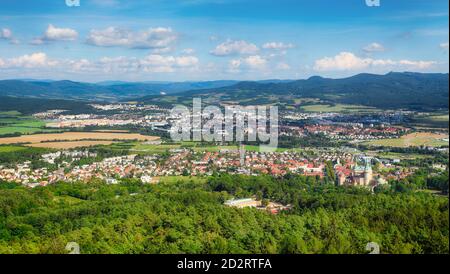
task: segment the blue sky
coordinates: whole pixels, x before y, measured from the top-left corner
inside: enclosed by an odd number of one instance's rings
[[[157,0],[135,1],[131,0],[80,0],[80,7],[68,7],[65,0],[0,0],[0,79],[20,78],[63,79],[94,82],[108,80],[143,81],[177,81],[231,79],[244,80],[305,78],[315,75],[330,77],[344,77],[362,72],[383,73],[395,71],[448,72],[448,45],[449,35],[448,0],[381,0],[380,7],[368,7],[365,0],[316,0],[312,1],[290,0],[271,1],[267,0]]]

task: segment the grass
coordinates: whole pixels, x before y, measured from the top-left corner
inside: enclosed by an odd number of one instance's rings
[[[135,142],[133,143],[119,143],[111,145],[111,149],[125,149],[129,150],[133,152],[144,154],[154,154],[163,153],[171,149],[177,149],[186,148],[194,150],[196,152],[218,152],[222,150],[238,151],[239,147],[236,145],[226,145],[222,146],[208,145],[203,145],[199,142],[185,142],[170,144],[146,144],[142,142]],[[260,151],[260,147],[252,145],[245,145],[245,151]],[[289,149],[278,148],[276,152],[283,152]]]
[[[21,114],[20,112],[16,111],[2,111],[4,112],[0,112],[0,117],[3,116],[20,116]]]
[[[338,104],[334,105],[320,104],[316,104],[312,105],[308,105],[299,107],[306,112],[373,112],[377,111],[377,109],[372,107],[356,105],[352,105]]]
[[[166,183],[189,182],[201,183],[205,183],[207,179],[205,178],[194,176],[163,176],[165,177],[160,177],[159,180],[160,183]]]
[[[445,138],[448,139],[448,135],[442,134],[436,134],[428,132],[419,132],[417,133],[413,133],[394,139],[388,139],[376,140],[363,143],[365,144],[375,146],[400,147],[409,147],[428,146],[435,147],[448,146],[450,142],[441,140]]]
[[[77,198],[65,195],[61,196],[55,196],[53,201],[63,203],[69,205],[74,205],[79,204],[84,202],[84,200]]]
[[[22,116],[19,112],[15,111],[10,111],[6,112],[0,112],[0,135],[15,134],[15,133],[24,134],[31,134],[39,132],[55,132],[55,129],[45,129],[45,122],[28,116]]]
[[[433,156],[419,154],[409,153],[404,153],[386,152],[381,152],[383,153],[378,153],[378,157],[386,159],[392,159],[390,160],[396,159],[411,160],[420,159],[424,159],[432,157]]]
[[[158,145],[150,144],[146,144],[139,142],[140,143],[135,143],[133,147],[132,146],[131,151],[141,153],[148,153],[152,154],[163,153],[171,149],[177,149],[181,148],[181,144],[162,144]]]
[[[0,146],[0,153],[7,153],[20,151],[28,149],[26,147],[18,146]]]
[[[420,127],[439,128],[448,128],[449,126],[449,114],[447,113],[428,113],[426,114],[417,115],[413,118],[412,122],[416,127]]]

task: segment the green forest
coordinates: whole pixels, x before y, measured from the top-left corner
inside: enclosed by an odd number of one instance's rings
[[[165,182],[155,185],[144,185],[136,180],[126,179],[116,186],[94,181],[88,184],[62,183],[30,189],[11,183],[0,183],[0,253],[68,253],[65,248],[68,242],[78,242],[82,254],[113,253],[144,254],[251,253],[315,253],[326,254],[347,253],[366,253],[366,243],[375,242],[379,244],[381,253],[449,253],[449,208],[448,197],[413,191],[400,192],[394,187],[373,193],[363,189],[338,187],[314,177],[292,176],[277,179],[265,176],[253,177],[215,174],[211,177],[201,179],[194,177],[178,181]],[[233,197],[256,197],[292,205],[292,209],[275,215],[260,209],[250,208],[239,209],[223,206],[224,201]]]

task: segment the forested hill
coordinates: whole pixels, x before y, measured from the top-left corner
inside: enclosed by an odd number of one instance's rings
[[[159,94],[163,92],[168,94],[176,92],[181,92],[194,89],[199,90],[213,88],[219,88],[237,83],[237,81],[225,81],[189,82],[144,82],[140,83],[116,82],[104,82],[95,84],[70,81],[49,81],[27,80],[4,80],[0,82],[0,96],[9,96],[31,98],[60,99],[65,99],[107,101],[115,101],[120,99],[124,99]]]
[[[79,101],[73,100],[51,99],[24,98],[6,97],[0,96],[0,111],[18,111],[23,114],[27,114],[27,115],[54,109],[58,109],[67,110],[66,114],[72,114],[91,113],[96,110],[86,102]]]
[[[217,101],[231,101],[253,103],[289,103],[289,100],[300,98],[317,98],[330,103],[339,103],[363,105],[387,109],[396,109],[400,108],[417,110],[430,109],[448,109],[449,89],[449,74],[429,74],[405,72],[405,73],[392,72],[385,75],[359,74],[348,78],[338,79],[332,79],[315,76],[308,79],[288,82],[273,82],[269,83],[253,82],[241,82],[232,86],[214,89],[194,90],[179,94],[184,100],[188,97],[198,96],[207,97],[215,97]],[[142,101],[154,101],[156,97],[149,96]]]
[[[232,102],[244,104],[283,104],[294,105],[298,99],[307,98],[314,98],[330,104],[338,103],[364,105],[385,109],[398,109],[425,110],[448,109],[449,89],[449,74],[443,74],[403,73],[393,72],[385,75],[361,74],[341,79],[332,79],[316,76],[305,80],[287,81],[275,80],[239,82],[233,81],[185,82],[173,83],[151,82],[136,83],[116,82],[110,82],[94,84],[66,81],[34,81],[12,80],[0,81],[0,96],[10,96],[22,98],[68,99],[88,101],[101,101],[134,100],[155,104],[167,102],[172,104],[185,102],[195,96],[200,96],[209,99],[209,103]],[[170,95],[170,100],[163,98]]]

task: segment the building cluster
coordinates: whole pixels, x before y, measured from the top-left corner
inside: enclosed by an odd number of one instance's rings
[[[335,124],[319,124],[300,126],[282,126],[280,135],[289,136],[295,136],[300,137],[310,135],[321,134],[331,139],[338,140],[371,140],[387,138],[396,138],[409,131],[409,130],[401,127],[385,126],[374,127],[373,125],[364,126],[362,123],[337,123]]]
[[[155,105],[134,104],[126,103],[120,103],[116,104],[91,104],[92,107],[98,110],[107,111],[115,110],[126,111],[141,111],[158,110],[162,110],[161,108]]]
[[[163,114],[157,113],[150,115],[138,115],[124,114],[104,115],[90,114],[68,115],[55,115],[50,118],[48,116],[48,122],[45,127],[52,128],[80,128],[92,126],[103,127],[111,127],[130,126],[128,125],[154,128],[155,127],[163,127],[167,125],[166,116]]]
[[[273,214],[277,214],[281,211],[288,210],[292,208],[292,206],[290,205],[284,205],[279,203],[271,202],[267,202],[267,204],[265,204],[261,201],[254,198],[244,198],[240,199],[233,199],[225,201],[224,205],[230,207],[241,208],[245,208],[249,207],[256,208],[261,210],[265,210]]]
[[[0,165],[0,180],[19,183],[32,187],[39,186],[44,186],[62,181],[69,182],[81,181],[82,182],[88,182],[94,179],[102,180],[109,184],[114,184],[119,181],[116,179],[127,178],[135,178],[140,179],[144,183],[150,183],[154,182],[152,175],[156,169],[155,156],[136,157],[138,155],[129,155],[106,158],[100,161],[89,164],[71,166],[74,161],[87,157],[96,157],[96,154],[84,151],[74,151],[72,152],[59,152],[42,155],[42,161],[51,164],[55,164],[58,158],[63,157],[64,160],[54,166],[56,167],[50,169],[47,167],[32,169],[30,161],[18,164],[13,168],[5,168]]]
[[[94,179],[102,180],[112,185],[124,178],[132,178],[139,179],[144,183],[152,183],[156,182],[155,178],[166,176],[194,176],[201,175],[208,176],[216,172],[222,173],[251,175],[255,176],[265,174],[277,177],[289,174],[296,174],[321,178],[327,176],[330,168],[329,163],[334,163],[334,172],[336,179],[336,184],[340,185],[368,187],[372,188],[383,183],[390,179],[402,179],[414,172],[414,168],[401,168],[395,165],[395,161],[386,161],[364,156],[356,157],[354,153],[339,150],[322,151],[306,156],[302,153],[294,151],[274,152],[245,151],[243,145],[238,149],[219,149],[215,151],[200,151],[189,148],[170,149],[168,154],[142,155],[126,155],[101,159],[98,155],[87,150],[61,151],[42,155],[40,160],[48,165],[45,167],[33,169],[30,161],[15,165],[14,169],[0,166],[0,180],[20,183],[33,187],[39,185],[43,186],[61,181],[74,182],[78,181],[88,182]],[[377,161],[380,167],[387,167],[389,171],[382,174],[373,171],[372,166]],[[82,159],[90,159],[90,161],[78,161]]]

